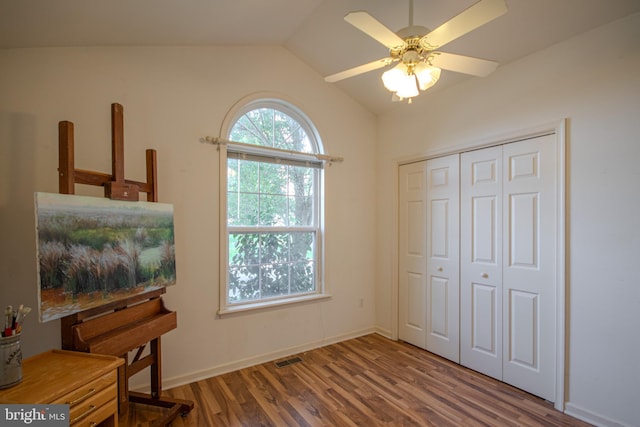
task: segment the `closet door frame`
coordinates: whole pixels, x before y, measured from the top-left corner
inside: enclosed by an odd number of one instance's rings
[[[566,347],[568,304],[566,297],[566,290],[569,284],[566,272],[566,261],[568,254],[566,246],[566,202],[567,198],[566,175],[566,136],[568,119],[564,118],[558,122],[548,123],[499,135],[495,135],[458,145],[428,151],[404,158],[398,159],[394,165],[396,182],[395,187],[397,191],[399,167],[404,164],[420,161],[452,154],[457,154],[470,150],[496,146],[546,135],[555,135],[557,158],[557,206],[556,215],[558,227],[556,247],[557,251],[556,268],[556,358],[555,400],[554,405],[555,409],[564,412],[565,408],[565,373],[567,369]],[[398,258],[398,253],[396,249],[392,266],[391,313],[392,313],[391,338],[398,340],[398,277],[399,273]],[[394,247],[398,248],[398,226],[396,221],[394,237]],[[398,212],[399,206],[397,192],[394,199],[394,212]]]

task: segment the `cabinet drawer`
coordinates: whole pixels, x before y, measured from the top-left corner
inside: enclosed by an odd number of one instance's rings
[[[87,384],[82,386],[51,403],[60,404],[66,404],[70,405],[70,411],[73,411],[74,406],[97,394],[102,390],[112,384],[116,384],[117,380],[117,371],[113,371]]]
[[[111,400],[117,400],[117,388],[116,384],[112,384],[112,385],[77,404],[70,407],[69,415],[71,423],[77,420],[78,421],[86,418],[86,416],[98,410],[102,406],[106,404]]]
[[[118,426],[118,414],[117,416],[118,406],[117,399],[116,397],[102,406],[97,407],[87,414],[76,419],[72,417],[71,420],[70,427],[94,427],[96,426],[105,420],[110,416],[114,416],[114,421],[113,425]]]

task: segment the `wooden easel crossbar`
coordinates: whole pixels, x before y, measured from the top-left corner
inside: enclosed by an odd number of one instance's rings
[[[62,349],[120,356],[126,363],[118,370],[119,410],[121,414],[127,412],[129,402],[141,403],[170,409],[165,415],[153,422],[152,426],[166,426],[180,414],[187,415],[195,405],[192,401],[162,397],[161,374],[161,335],[177,327],[177,314],[165,308],[161,296],[165,291],[165,287],[154,291],[137,295],[61,318]],[[112,154],[112,174],[76,169],[74,159],[74,123],[67,121],[59,121],[59,192],[65,194],[75,194],[75,183],[105,187],[105,197],[117,200],[138,201],[140,192],[147,193],[147,201],[158,202],[157,179],[157,163],[155,150],[146,150],[146,182],[125,180],[124,172],[123,106],[114,102],[111,106]],[[128,383],[130,376],[150,367],[151,394],[128,391]],[[129,351],[137,352],[129,364]],[[149,353],[143,356],[148,343]]]

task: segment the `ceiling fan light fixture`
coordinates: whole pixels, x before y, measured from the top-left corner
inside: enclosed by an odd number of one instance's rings
[[[431,87],[440,79],[441,69],[430,65],[426,63],[422,62],[422,63],[417,64],[414,70],[417,78],[420,90],[425,90]]]
[[[391,69],[383,73],[382,80],[385,87],[390,91],[397,94],[398,97],[403,98],[410,98],[418,95],[419,93],[416,77],[413,71],[413,68],[402,62]]]
[[[415,75],[411,74],[412,75],[405,75],[402,81],[401,85],[397,91],[395,91],[397,95],[401,98],[412,98],[419,95],[418,87]]]
[[[400,62],[399,64],[387,71],[382,74],[382,80],[384,85],[389,91],[393,92],[397,92],[402,86],[404,80],[409,77],[407,71],[407,67],[404,63]]]
[[[401,99],[410,99],[419,95],[420,90],[426,90],[435,84],[439,79],[441,70],[424,62],[417,63],[416,65],[401,62],[382,74],[382,80],[385,87]]]

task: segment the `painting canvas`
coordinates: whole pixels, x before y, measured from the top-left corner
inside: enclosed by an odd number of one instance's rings
[[[119,201],[104,198],[46,193],[35,193],[36,239],[38,274],[38,292],[40,321],[45,322],[132,296],[175,284],[176,279],[173,212],[173,205],[162,203]]]

